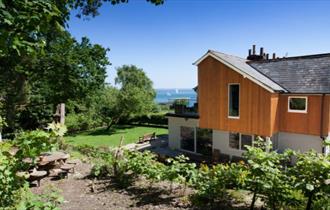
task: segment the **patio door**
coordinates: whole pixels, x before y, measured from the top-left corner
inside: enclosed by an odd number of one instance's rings
[[[180,148],[185,151],[196,153],[206,156],[212,156],[212,136],[213,134],[211,129],[206,129],[191,127],[187,127],[183,126],[182,125],[180,134],[181,132]]]
[[[212,139],[213,133],[211,129],[208,129],[196,128],[196,152],[205,156],[212,156],[212,143],[213,143]]]

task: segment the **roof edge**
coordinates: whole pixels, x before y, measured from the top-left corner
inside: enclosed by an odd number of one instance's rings
[[[225,60],[214,54],[212,50],[208,50],[203,56],[193,63],[193,65],[197,65],[203,61],[203,60],[209,56],[210,56],[232,69],[243,76],[244,78],[248,78],[249,79],[258,85],[262,87],[268,91],[272,93],[278,92],[282,92],[280,90],[276,90],[263,83],[252,76],[246,73],[242,70]],[[283,91],[287,91],[287,90],[272,80],[270,79],[273,82],[283,89]],[[260,73],[260,72],[256,70],[253,68],[256,72]],[[248,65],[247,62],[246,65]],[[269,79],[268,76],[267,78]]]

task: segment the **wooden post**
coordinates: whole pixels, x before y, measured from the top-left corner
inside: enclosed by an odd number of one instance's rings
[[[270,137],[266,137],[266,152],[270,152],[271,146],[271,141]]]
[[[65,105],[66,104],[62,103],[60,105],[60,124],[64,125],[65,123]]]

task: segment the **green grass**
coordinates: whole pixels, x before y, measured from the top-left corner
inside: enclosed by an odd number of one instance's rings
[[[67,136],[65,138],[66,143],[74,145],[85,145],[85,144],[93,146],[110,146],[114,147],[119,145],[121,136],[125,137],[124,138],[124,144],[134,143],[137,142],[139,137],[145,134],[150,133],[156,132],[156,135],[163,135],[168,133],[168,130],[164,128],[145,127],[141,126],[120,125],[116,126],[107,131],[105,128],[100,128],[95,130],[79,133],[75,135]]]

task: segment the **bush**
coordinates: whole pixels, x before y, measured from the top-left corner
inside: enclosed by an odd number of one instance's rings
[[[66,121],[65,123],[67,127],[69,132],[73,133],[74,132],[87,130],[101,126],[102,126],[102,123],[100,118],[96,117],[96,115],[90,115],[92,114],[88,112],[86,113],[81,113],[77,114],[75,113],[71,113],[66,116]]]
[[[16,176],[16,172],[18,171],[18,166],[17,168],[18,163],[16,158],[13,157],[7,152],[0,151],[0,204],[0,208],[9,207],[7,206],[12,206],[17,199],[17,195],[18,191],[22,185],[23,184],[23,180]]]
[[[292,175],[292,181],[297,189],[301,190],[307,198],[307,202],[306,209],[308,210],[313,208],[313,202],[317,199],[319,203],[323,203],[323,201],[327,196],[329,199],[330,189],[330,156],[326,156],[318,153],[314,151],[311,151],[306,153],[297,155],[297,161],[294,167],[291,168],[290,171]]]
[[[16,203],[15,205],[15,209],[20,210],[33,210],[37,209],[54,210],[59,210],[58,206],[62,203],[64,202],[64,200],[57,189],[53,187],[48,188],[45,194],[37,195],[33,194],[30,190],[28,186],[28,184],[27,183],[24,187],[20,189],[18,193],[20,198]]]
[[[150,114],[148,115],[136,116],[130,119],[127,123],[142,125],[155,125],[166,126],[168,125],[168,121],[164,114]]]

